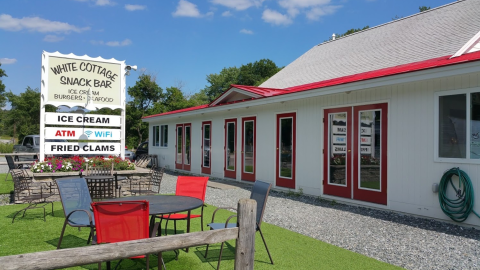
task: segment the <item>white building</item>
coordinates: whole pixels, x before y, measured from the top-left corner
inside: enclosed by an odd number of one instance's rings
[[[339,201],[441,219],[449,220],[440,207],[438,194],[432,191],[432,185],[439,182],[445,171],[458,166],[470,176],[477,199],[473,208],[480,211],[480,0],[463,0],[446,5],[317,45],[258,87],[234,85],[211,104],[146,117],[142,120],[149,123],[150,153],[159,155],[160,164],[171,169],[244,181],[260,180],[270,182],[278,189],[292,190]],[[471,215],[464,223],[480,227],[480,218]]]

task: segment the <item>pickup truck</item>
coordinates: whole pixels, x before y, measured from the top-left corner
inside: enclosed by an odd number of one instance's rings
[[[12,146],[14,147],[13,152],[16,153],[31,153],[34,155],[30,156],[15,156],[15,160],[24,159],[29,160],[34,159],[38,159],[37,155],[40,151],[40,135],[28,135],[24,137],[22,144]],[[63,139],[48,139],[45,141],[50,142],[67,142],[67,140]]]

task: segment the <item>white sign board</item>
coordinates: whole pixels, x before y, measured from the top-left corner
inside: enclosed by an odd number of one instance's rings
[[[366,127],[360,127],[361,133],[360,131],[361,135],[371,135],[372,133],[372,128]]]
[[[45,124],[53,125],[86,126],[97,126],[120,127],[121,125],[121,117],[116,115],[108,115],[86,114],[62,113],[51,113],[45,112]]]
[[[45,139],[59,139],[82,140],[121,140],[121,129],[105,129],[83,128],[74,128],[66,127],[68,128],[60,127],[45,127]]]
[[[346,146],[344,145],[334,145],[333,144],[332,149],[333,154],[342,154],[346,153]]]
[[[70,154],[74,155],[85,154],[104,154],[119,155],[122,153],[120,143],[113,143],[109,142],[101,143],[77,143],[55,142],[45,142],[45,154]]]
[[[332,132],[334,134],[346,134],[347,132],[347,127],[345,126],[339,126],[333,125],[332,128],[333,129]]]
[[[373,153],[371,151],[371,146],[362,146],[364,145],[360,146],[360,150],[361,154],[369,154]]]
[[[44,52],[42,56],[42,83],[45,87],[45,91],[42,90],[43,97],[45,104],[50,104],[55,106],[64,105],[71,107],[76,106],[81,106],[85,107],[88,103],[92,103],[94,107],[102,108],[105,107],[114,109],[117,108],[123,108],[124,98],[124,74],[125,62],[113,59],[93,58],[86,56],[78,56],[71,54],[66,55],[58,53],[50,53]]]
[[[370,137],[363,137],[363,136],[359,139],[362,141],[360,141],[362,145],[371,145],[372,142],[372,138]]]
[[[347,138],[348,137],[344,136],[333,135],[332,142],[334,144],[346,144],[347,140]]]

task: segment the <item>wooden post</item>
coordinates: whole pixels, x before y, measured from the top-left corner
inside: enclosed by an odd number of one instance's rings
[[[241,199],[238,204],[238,217],[237,219],[239,231],[238,232],[238,237],[236,241],[235,268],[235,270],[253,270],[254,266],[255,239],[256,227],[256,201],[252,199]]]

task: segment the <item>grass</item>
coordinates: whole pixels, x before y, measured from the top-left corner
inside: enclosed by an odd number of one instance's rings
[[[261,270],[300,269],[402,269],[397,267],[320,241],[267,223],[262,223],[262,229],[275,264],[271,265],[259,233],[256,234],[255,255],[254,268]],[[50,250],[55,250],[64,220],[64,216],[60,201],[54,204],[54,216],[52,216],[50,205],[47,209],[47,221],[43,222],[43,214],[41,209],[27,211],[25,217],[18,217],[12,225],[11,220],[15,211],[22,209],[26,205],[12,205],[0,206],[0,222],[2,229],[0,236],[0,256],[4,256]],[[204,259],[205,246],[190,248],[189,254],[181,250],[178,262],[175,259],[174,251],[163,252],[163,256],[168,270],[193,269],[207,270],[216,269],[220,244],[210,246],[208,259]],[[86,246],[89,231],[85,229],[80,230],[67,226],[61,248],[73,248]],[[234,269],[235,240],[228,241],[224,249],[221,269]],[[132,260],[126,259],[120,264],[120,269],[136,270],[145,268],[145,259]],[[217,212],[216,221],[223,221],[233,213],[225,210]],[[206,221],[210,221],[214,206],[207,206],[205,210]],[[200,218],[192,220],[192,230],[196,231],[200,230]],[[97,269],[96,263],[79,267],[73,267],[68,269]],[[150,256],[150,263],[151,269],[157,269],[156,256]],[[185,222],[178,222],[176,230],[180,233],[185,231]],[[0,180],[4,180],[5,174],[0,174]],[[113,261],[112,266],[117,263]],[[173,227],[170,222],[169,227]],[[174,233],[172,229],[169,233]]]
[[[0,143],[0,153],[13,153],[13,144],[11,143]]]
[[[8,177],[6,182],[5,179],[6,174],[0,174],[0,194],[8,194],[12,192],[13,192],[14,186],[13,188],[13,183],[12,179],[11,174],[8,174]]]

